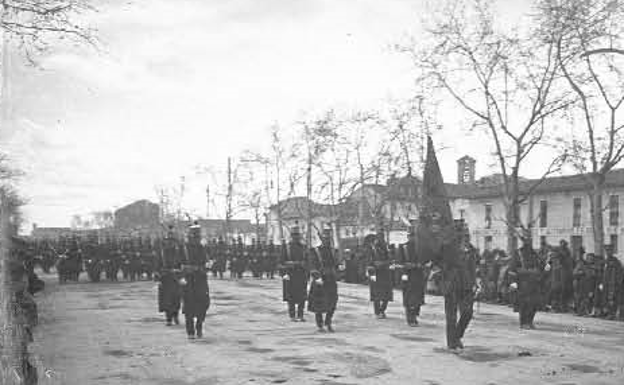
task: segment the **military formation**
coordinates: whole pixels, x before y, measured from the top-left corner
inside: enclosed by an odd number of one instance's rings
[[[186,316],[186,329],[189,338],[202,337],[204,319],[210,304],[207,274],[218,280],[228,278],[232,280],[281,278],[288,317],[294,322],[305,322],[306,310],[314,314],[318,332],[335,332],[333,321],[338,302],[338,282],[364,283],[369,286],[373,315],[384,320],[389,305],[394,299],[394,289],[401,289],[406,324],[416,327],[426,293],[444,294],[447,329],[447,345],[452,349],[463,348],[462,337],[472,318],[474,302],[506,303],[519,313],[519,324],[522,329],[535,329],[534,318],[538,311],[566,312],[572,311],[581,316],[603,317],[609,319],[624,319],[624,271],[611,245],[605,246],[604,257],[581,251],[576,259],[563,239],[557,247],[544,244],[534,251],[530,237],[523,237],[521,247],[509,258],[503,250],[487,250],[481,253],[472,245],[466,224],[460,220],[454,223],[459,247],[458,258],[435,257],[419,255],[415,227],[409,227],[406,244],[387,244],[383,227],[366,237],[363,243],[352,251],[344,249],[342,258],[332,244],[333,236],[329,226],[319,233],[321,244],[314,248],[306,247],[298,225],[290,229],[291,240],[280,245],[253,241],[246,246],[240,237],[227,243],[221,238],[206,242],[202,238],[199,226],[195,223],[181,240],[170,227],[163,238],[85,239],[65,238],[55,242],[41,242],[32,246],[32,265],[39,264],[44,272],[55,266],[60,282],[77,281],[81,272],[85,272],[90,281],[155,280],[159,282],[158,309],[164,316],[165,325],[179,324],[180,311]]]

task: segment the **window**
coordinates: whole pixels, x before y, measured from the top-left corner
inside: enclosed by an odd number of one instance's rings
[[[485,207],[485,225],[486,229],[490,229],[492,224],[492,205],[490,204],[486,204]]]
[[[465,219],[465,211],[464,209],[460,209],[459,212],[460,216],[460,219]]]
[[[547,237],[545,236],[540,236],[540,248],[546,246],[547,244]]]
[[[617,195],[610,195],[609,200],[609,222],[610,226],[618,226],[619,222],[619,196]]]
[[[547,227],[547,209],[548,211],[547,201],[543,200],[540,201],[539,221],[539,225],[542,229],[543,228]]]
[[[615,253],[618,253],[618,235],[616,234],[611,234],[610,237],[610,244],[612,245],[614,254]]]
[[[580,227],[581,225],[581,213],[582,203],[581,198],[574,198],[573,201],[573,216],[572,220],[573,224],[573,227]]]
[[[484,246],[485,250],[492,250],[492,236],[485,236],[484,241]]]

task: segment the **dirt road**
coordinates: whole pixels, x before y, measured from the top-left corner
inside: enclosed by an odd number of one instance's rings
[[[624,323],[556,314],[537,314],[537,331],[520,331],[516,315],[507,307],[482,304],[464,339],[466,347],[460,355],[445,351],[442,298],[428,296],[419,328],[409,328],[404,321],[399,292],[388,310],[388,320],[378,320],[373,317],[366,286],[339,284],[340,299],[335,320],[336,334],[317,334],[311,313],[306,323],[290,323],[281,299],[281,281],[275,280],[210,281],[213,303],[206,321],[204,339],[188,341],[183,326],[166,327],[161,314],[157,313],[155,283],[146,281],[133,283],[86,283],[59,285],[49,276],[45,293],[38,295],[40,322],[32,348],[39,371],[41,384],[79,385],[110,384],[202,385],[207,384],[430,384],[624,384]]]

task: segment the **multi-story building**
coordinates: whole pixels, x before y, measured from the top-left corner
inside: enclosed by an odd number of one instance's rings
[[[380,223],[386,229],[390,243],[405,243],[407,226],[411,220],[417,219],[421,179],[411,176],[401,178],[390,178],[386,185],[366,185],[358,189],[343,202],[335,206],[311,202],[313,227],[320,229],[325,223],[331,223],[334,228],[334,234],[346,243],[374,232]],[[534,247],[538,247],[542,241],[555,246],[562,239],[567,240],[575,253],[582,245],[588,250],[593,250],[593,234],[591,220],[588,179],[582,174],[552,177],[540,181],[521,178],[520,191],[533,191],[520,208],[520,217],[525,226],[530,227],[533,235]],[[481,250],[497,248],[506,249],[507,245],[505,210],[501,190],[501,175],[493,175],[477,179],[475,174],[476,162],[467,155],[457,161],[457,183],[445,183],[454,218],[465,218],[470,230],[473,243]],[[620,214],[620,202],[624,200],[624,169],[617,169],[608,174],[605,192],[604,222],[605,242],[613,244],[617,250],[624,250],[624,228]],[[289,230],[297,221],[305,234],[307,211],[307,199],[298,197],[285,200],[280,203],[284,233],[287,240]],[[267,218],[268,237],[279,244],[279,229],[277,217],[277,204],[270,208]],[[313,230],[312,244],[318,244],[318,238]]]
[[[590,185],[587,178],[581,174],[576,175],[552,177],[540,181],[524,179],[520,184],[521,191],[533,190],[531,196],[520,206],[520,217],[525,226],[530,227],[532,232],[534,247],[538,247],[542,241],[555,246],[561,239],[568,241],[574,253],[582,246],[589,250],[593,250],[593,234],[591,218],[589,191]],[[500,181],[494,176],[474,181],[474,161],[471,169],[465,163],[466,159],[462,158],[458,162],[458,169],[468,168],[472,183],[460,179],[457,184],[447,184],[447,192],[451,200],[452,211],[456,218],[464,218],[470,226],[473,243],[481,249],[506,248],[507,241],[505,215],[505,208],[501,194]],[[616,169],[607,175],[604,199],[605,205],[603,213],[605,238],[605,243],[612,243],[616,250],[622,250],[622,233],[624,229],[621,225],[620,212],[620,196],[624,197],[624,169]]]

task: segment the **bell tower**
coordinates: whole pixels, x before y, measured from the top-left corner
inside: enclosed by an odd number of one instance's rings
[[[475,168],[476,160],[467,155],[457,160],[457,171],[458,175],[457,182],[459,184],[473,184],[475,181]]]

